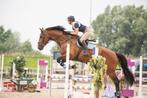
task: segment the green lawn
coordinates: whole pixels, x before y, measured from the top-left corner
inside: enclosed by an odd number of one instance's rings
[[[26,66],[24,67],[31,68],[37,68],[37,61],[40,59],[44,59],[48,61],[49,63],[50,64],[50,57],[49,56],[37,55],[33,56],[35,55],[31,56],[30,54],[30,56],[28,55],[26,56],[24,56],[26,62]],[[4,70],[6,68],[10,68],[12,64],[10,63],[14,60],[13,59],[17,57],[16,55],[5,55],[4,58]],[[50,65],[49,65],[49,66],[50,66]]]

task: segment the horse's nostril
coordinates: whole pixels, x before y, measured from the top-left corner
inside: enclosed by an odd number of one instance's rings
[[[39,50],[42,50],[44,48],[38,47]]]
[[[38,49],[41,50],[44,48],[42,46],[38,44]]]

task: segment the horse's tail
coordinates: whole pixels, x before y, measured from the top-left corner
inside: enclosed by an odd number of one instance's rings
[[[128,67],[127,60],[124,55],[117,53],[116,54],[117,56],[121,65],[121,67],[122,67],[125,78],[130,85],[132,86],[134,82],[135,82],[134,77],[132,73],[129,69]]]

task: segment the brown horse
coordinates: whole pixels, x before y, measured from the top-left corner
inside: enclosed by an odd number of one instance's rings
[[[45,29],[40,29],[41,31],[40,38],[38,44],[38,49],[41,50],[42,50],[47,43],[51,40],[55,41],[59,46],[60,48],[61,57],[58,58],[57,61],[59,63],[63,66],[64,61],[65,63],[66,57],[66,49],[67,43],[70,43],[70,60],[73,60],[82,62],[87,63],[91,59],[93,52],[93,50],[89,49],[88,50],[84,50],[80,49],[77,45],[77,40],[78,36],[72,35],[66,32],[64,28],[61,26],[57,26],[53,27],[50,27]],[[120,63],[121,66],[123,70],[125,77],[126,81],[131,85],[133,85],[134,81],[134,79],[133,75],[129,69],[128,70],[127,62],[126,58],[121,54],[115,52],[109,49],[102,47],[101,47],[97,45],[99,53],[99,55],[100,55],[106,58],[107,69],[107,73],[109,76],[113,81],[115,85],[116,89],[116,94],[117,98],[120,98],[119,83],[119,81],[117,77],[115,72],[117,64]]]

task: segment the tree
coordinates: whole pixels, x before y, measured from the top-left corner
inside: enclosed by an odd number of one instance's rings
[[[19,52],[23,52],[24,53],[29,52],[33,52],[32,46],[30,42],[31,41],[26,41],[22,43],[20,41],[19,37],[19,33],[15,32],[13,32],[10,30],[5,30],[3,26],[0,26],[0,55],[2,53],[6,53]]]
[[[4,42],[4,48],[5,50],[3,51],[8,52],[15,52],[19,50],[17,50],[20,44],[19,37],[19,33],[11,33],[9,37],[8,36],[7,41]],[[10,30],[10,32],[11,32],[11,31]]]
[[[30,42],[31,41],[26,41],[20,45],[20,49],[19,50],[24,53],[28,52],[32,52],[33,51],[32,46]]]
[[[105,10],[105,12],[99,15],[92,23],[96,39],[97,38],[99,38],[99,42],[104,46],[114,50],[115,51],[123,53],[127,55],[139,56],[141,53],[141,48],[139,47],[145,46],[143,47],[145,52],[143,53],[147,53],[147,14],[147,10],[144,9],[143,6],[137,7],[129,5],[129,6],[122,7],[120,6],[114,6],[111,10],[111,8],[109,5]]]
[[[14,50],[17,46],[18,48],[19,42],[19,37],[15,35],[17,35],[17,33],[14,33],[10,30],[5,31],[4,27],[2,26],[0,26],[0,53],[4,53],[7,52],[11,50]]]

